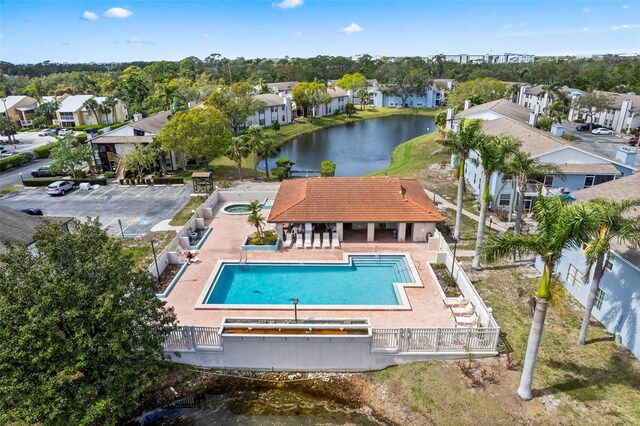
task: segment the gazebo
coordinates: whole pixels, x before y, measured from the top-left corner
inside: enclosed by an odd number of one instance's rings
[[[211,172],[192,172],[192,179],[193,189],[194,193],[202,193],[211,194],[213,191],[213,181],[212,177]]]
[[[340,241],[344,241],[345,233],[366,234],[366,241],[376,241],[376,233],[390,234],[399,241],[427,241],[434,233],[436,224],[445,220],[417,180],[383,177],[315,177],[311,178],[286,180],[282,182],[270,212],[267,222],[275,224],[278,235],[283,238],[284,228],[298,224],[310,224],[314,226],[335,227]]]

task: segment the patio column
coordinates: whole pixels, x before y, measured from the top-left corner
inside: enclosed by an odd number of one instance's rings
[[[276,226],[276,232],[278,236],[281,240],[284,240],[283,231],[283,224],[281,223],[277,223]]]
[[[375,238],[375,223],[368,223],[367,234],[367,241],[369,242],[373,242]]]
[[[406,237],[406,223],[399,223],[398,230],[398,241],[400,242],[404,242]]]
[[[337,223],[337,232],[339,241],[342,242],[343,240],[343,232],[344,224],[342,223]]]

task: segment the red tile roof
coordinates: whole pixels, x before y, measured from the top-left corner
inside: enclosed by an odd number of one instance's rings
[[[282,182],[267,221],[280,223],[311,222],[349,223],[356,222],[442,222],[444,220],[417,180],[382,177],[342,177],[324,178],[313,178],[286,180]]]

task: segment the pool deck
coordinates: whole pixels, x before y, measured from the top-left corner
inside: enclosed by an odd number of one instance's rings
[[[237,215],[226,214],[222,210],[227,203],[219,203],[214,210],[214,217],[205,224],[212,226],[213,230],[197,254],[200,262],[189,265],[166,299],[168,305],[174,308],[180,325],[217,327],[226,318],[250,317],[257,318],[293,318],[293,310],[273,309],[195,309],[202,294],[211,284],[209,280],[218,260],[238,261],[242,256],[246,256],[249,262],[277,260],[282,261],[302,261],[313,260],[342,261],[345,253],[405,253],[409,253],[415,264],[424,286],[404,288],[412,310],[314,310],[298,307],[298,319],[368,319],[372,326],[378,328],[400,328],[455,327],[455,322],[451,311],[445,307],[437,288],[437,283],[426,268],[427,263],[435,260],[437,252],[427,250],[427,243],[398,242],[380,233],[376,233],[376,242],[365,242],[366,235],[346,233],[340,249],[299,249],[294,247],[272,251],[242,251],[241,246],[245,237],[256,230],[247,221],[247,215]]]

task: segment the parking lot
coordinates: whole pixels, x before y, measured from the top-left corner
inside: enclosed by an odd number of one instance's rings
[[[575,124],[571,123],[565,123],[565,132],[576,136],[582,139],[581,141],[572,142],[576,146],[609,159],[615,160],[616,154],[619,148],[626,147],[636,150],[639,148],[637,147],[630,147],[628,141],[631,136],[627,135],[623,136],[615,135],[594,135],[589,132],[575,131]],[[640,155],[636,157],[635,166],[636,168],[640,168]]]
[[[45,216],[62,216],[83,219],[87,217],[98,217],[103,225],[114,235],[120,235],[120,223],[125,236],[145,235],[154,225],[163,220],[172,218],[174,214],[182,208],[189,198],[193,186],[189,183],[181,186],[144,186],[146,187],[110,185],[87,191],[77,189],[63,196],[51,196],[47,194],[45,188],[26,188],[18,190],[0,197],[0,204],[16,209],[31,208],[41,208]]]

